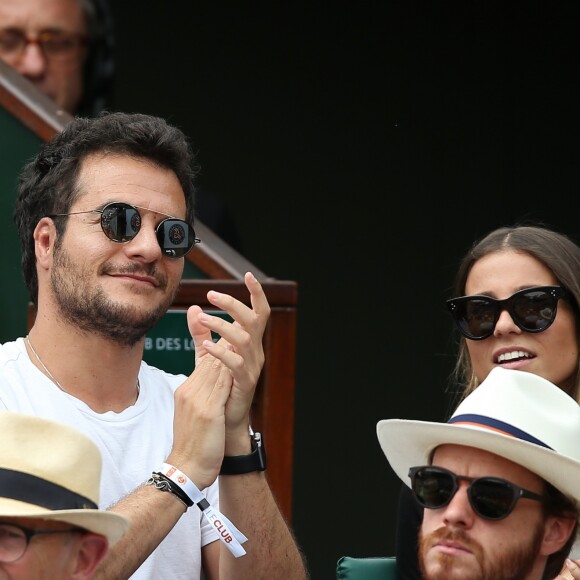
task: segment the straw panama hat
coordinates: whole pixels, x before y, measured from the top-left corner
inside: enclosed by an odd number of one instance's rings
[[[521,465],[550,483],[565,495],[580,504],[580,405],[554,384],[532,373],[496,367],[472,393],[462,401],[447,424],[431,422],[398,419],[380,420],[377,425],[378,440],[392,468],[403,482],[410,487],[408,472],[410,467],[430,464],[433,450],[441,444],[454,444],[478,448],[498,455]]]
[[[0,516],[36,518],[65,522],[107,537],[110,546],[116,543],[128,529],[129,521],[121,515],[98,509],[102,461],[99,449],[89,438],[72,427],[49,420],[13,412],[3,411],[0,416]]]

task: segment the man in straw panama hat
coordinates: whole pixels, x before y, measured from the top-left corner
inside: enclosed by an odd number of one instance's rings
[[[491,371],[485,381],[460,404],[447,424],[441,423],[396,419],[382,420],[377,423],[377,434],[381,447],[394,471],[412,490],[424,508],[424,519],[419,535],[419,561],[425,580],[478,579],[508,579],[574,578],[575,564],[571,562],[562,569],[575,538],[578,525],[580,497],[580,405],[550,382],[534,374],[497,367]]]
[[[95,444],[83,434],[68,426],[49,420],[12,412],[0,412],[0,576],[15,579],[79,580],[91,578],[110,546],[119,540],[129,527],[129,521],[120,515],[98,509],[101,468],[101,455]]]

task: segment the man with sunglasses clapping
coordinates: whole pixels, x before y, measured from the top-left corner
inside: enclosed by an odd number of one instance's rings
[[[424,508],[423,522],[419,534],[419,562],[424,580],[468,579],[473,580],[518,578],[524,580],[539,580],[543,578],[580,578],[580,571],[574,563],[567,561],[578,527],[580,499],[580,405],[557,386],[535,374],[498,367],[492,370],[480,386],[464,399],[446,424],[420,421],[393,419],[378,421],[377,432],[379,442],[392,468]],[[482,327],[478,332],[472,325],[471,332],[482,335],[487,331]]]
[[[209,291],[208,302],[231,317],[233,324],[191,305],[186,317],[195,348],[195,369],[190,376],[168,374],[142,361],[146,333],[163,317],[174,300],[184,268],[184,258],[199,242],[194,229],[194,158],[184,133],[157,117],[139,114],[105,113],[93,119],[75,118],[27,164],[20,176],[14,216],[21,239],[24,277],[37,314],[28,336],[0,345],[0,410],[17,411],[59,421],[78,428],[96,443],[103,456],[101,507],[129,518],[130,530],[107,554],[96,573],[98,578],[156,580],[168,578],[247,579],[280,577],[301,580],[307,576],[302,556],[268,486],[263,441],[249,426],[252,400],[264,361],[262,338],[271,310],[259,281],[249,271],[245,276],[251,307],[226,294]],[[212,331],[222,338],[213,343]]]

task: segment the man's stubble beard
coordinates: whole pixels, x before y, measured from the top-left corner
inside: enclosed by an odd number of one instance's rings
[[[62,246],[62,244],[54,247],[54,259],[50,277],[51,288],[61,316],[70,324],[84,332],[96,334],[125,346],[132,347],[144,337],[163,317],[171,305],[179,288],[179,284],[168,296],[165,301],[151,311],[143,312],[130,305],[119,304],[111,300],[100,286],[91,287],[92,272],[73,262]],[[163,276],[156,276],[162,290],[167,287],[167,279]],[[111,267],[104,264],[98,273],[112,271]],[[138,271],[143,272],[142,266]]]

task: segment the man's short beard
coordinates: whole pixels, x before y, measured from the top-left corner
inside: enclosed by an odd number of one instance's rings
[[[161,304],[153,310],[143,313],[133,306],[117,304],[108,298],[100,286],[90,287],[91,273],[74,263],[63,249],[55,246],[53,267],[51,271],[51,287],[61,315],[69,323],[84,332],[96,334],[125,346],[132,347],[144,337],[163,317],[172,303],[178,288]]]
[[[445,538],[451,540],[458,540],[471,549],[481,568],[481,573],[478,577],[473,574],[469,576],[470,580],[520,580],[526,577],[533,568],[539,551],[543,536],[543,521],[539,521],[534,530],[533,535],[526,544],[513,546],[510,553],[500,554],[494,554],[494,561],[488,561],[484,559],[485,553],[481,546],[462,530],[448,530],[442,527],[423,539],[421,531],[419,535],[419,561],[422,574],[425,580],[446,580],[459,577],[452,574],[454,563],[454,557],[443,555],[439,556],[439,568],[436,574],[428,575],[424,563],[427,547],[433,544],[434,539],[439,540]]]

